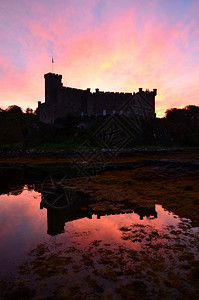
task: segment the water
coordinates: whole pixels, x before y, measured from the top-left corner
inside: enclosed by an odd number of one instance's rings
[[[190,220],[186,219],[181,219],[176,215],[166,210],[160,205],[154,205],[154,212],[146,216],[134,212],[111,215],[97,215],[86,212],[68,214],[66,210],[64,213],[58,210],[40,209],[41,193],[24,185],[24,189],[0,196],[1,209],[0,214],[0,269],[1,279],[12,278],[13,282],[26,279],[25,286],[31,291],[29,297],[49,297],[53,295],[59,296],[56,288],[57,284],[61,285],[58,293],[65,294],[64,287],[68,286],[69,299],[75,297],[80,291],[85,298],[89,292],[94,297],[106,298],[112,295],[113,299],[129,298],[129,288],[127,284],[131,284],[132,292],[137,291],[137,296],[142,297],[141,290],[145,291],[149,298],[155,293],[157,299],[164,292],[165,298],[182,296],[182,285],[186,293],[195,293],[194,280],[187,275],[199,258],[198,252],[199,232],[198,228],[192,228]],[[16,286],[6,287],[23,298]],[[66,260],[60,265],[60,258]],[[41,261],[47,262],[44,266]]]

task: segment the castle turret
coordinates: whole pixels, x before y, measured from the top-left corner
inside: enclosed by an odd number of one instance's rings
[[[62,87],[62,75],[60,75],[52,73],[48,73],[44,75],[45,81],[45,102],[48,104],[52,104],[56,102],[57,100],[57,90]]]

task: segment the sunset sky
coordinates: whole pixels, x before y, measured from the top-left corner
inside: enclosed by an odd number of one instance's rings
[[[199,105],[199,0],[0,0],[0,107],[5,108],[10,105],[15,104],[25,108],[30,107],[34,109],[37,107],[37,100],[44,101],[44,73],[52,71],[51,61],[53,55],[54,61],[54,72],[63,75],[63,85],[85,89],[89,87],[93,90],[97,88],[105,91],[136,92],[140,86],[151,90],[157,87],[156,108],[157,116],[162,117],[167,108],[176,107],[183,107],[190,104]]]

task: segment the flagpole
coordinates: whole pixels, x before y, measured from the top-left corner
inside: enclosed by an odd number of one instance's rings
[[[54,62],[53,55],[52,57],[52,74],[53,72],[53,66]]]

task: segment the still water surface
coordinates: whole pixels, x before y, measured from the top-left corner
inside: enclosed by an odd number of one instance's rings
[[[41,194],[33,190],[28,190],[26,185],[21,194],[17,195],[9,194],[0,196],[1,207],[0,218],[0,236],[1,244],[0,248],[1,266],[1,270],[7,271],[13,269],[14,265],[20,261],[28,251],[37,246],[39,243],[46,242],[53,246],[54,243],[63,242],[69,246],[75,243],[85,247],[94,240],[101,240],[105,243],[124,243],[130,247],[138,250],[142,244],[135,241],[132,245],[131,241],[122,239],[122,233],[120,229],[125,226],[127,227],[133,224],[138,224],[146,226],[150,226],[159,231],[165,231],[169,226],[173,226],[177,230],[178,226],[182,221],[189,224],[189,220],[182,220],[177,216],[166,210],[160,205],[155,205],[155,210],[157,213],[157,217],[152,216],[141,219],[139,215],[135,213],[131,213],[102,216],[98,219],[96,215],[92,215],[92,220],[86,217],[68,222],[66,216],[64,229],[64,233],[53,236],[47,234],[48,228],[47,209],[40,210]],[[197,232],[199,228],[192,228],[193,232]],[[56,226],[56,224],[51,224]]]
[[[60,253],[64,249],[78,249],[85,252],[89,250],[89,255],[93,255],[94,249],[100,245],[100,249],[105,248],[112,253],[117,249],[126,249],[123,251],[136,250],[143,254],[144,252],[157,253],[157,256],[164,255],[164,261],[171,265],[175,262],[177,268],[183,250],[192,255],[194,259],[199,259],[198,254],[198,228],[192,228],[189,220],[180,218],[172,213],[167,211],[160,205],[155,205],[155,210],[157,214],[142,218],[137,214],[133,212],[124,214],[98,216],[93,214],[91,219],[84,215],[75,217],[68,219],[66,215],[60,222],[56,223],[57,218],[56,214],[50,214],[45,208],[40,210],[41,194],[33,189],[28,189],[26,185],[22,192],[17,192],[10,194],[0,196],[1,211],[0,212],[0,269],[1,277],[9,276],[17,272],[17,267],[25,261],[29,259],[28,253],[42,244],[47,246],[50,252],[55,253]],[[78,261],[78,254],[73,251],[73,258]],[[91,267],[89,264],[85,264],[84,269]],[[125,263],[133,263],[128,261],[128,253]],[[147,277],[143,274],[146,286]],[[186,287],[192,289],[189,282]],[[181,271],[183,278],[185,271]],[[97,257],[101,252],[95,253]],[[104,266],[108,263],[104,261]],[[175,291],[175,296],[179,293]]]

